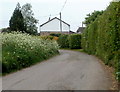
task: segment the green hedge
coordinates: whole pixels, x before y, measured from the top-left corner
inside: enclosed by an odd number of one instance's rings
[[[64,34],[60,35],[60,37],[58,39],[58,44],[59,44],[61,48],[69,48],[69,44],[68,37],[70,35]]]
[[[93,22],[87,26],[82,36],[82,48],[87,52],[90,54],[94,54],[101,58],[105,63],[106,64],[110,65],[111,66],[115,67],[118,77],[119,81],[120,79],[120,67],[119,69],[120,65],[120,52],[119,54],[120,48],[120,2],[112,2],[108,7],[103,13],[101,16],[100,16]]]
[[[69,48],[74,49],[80,49],[81,47],[81,35],[79,34],[73,34],[69,35]]]
[[[2,63],[2,71],[4,73],[8,73],[12,71],[21,69],[22,68],[27,67],[31,65],[41,61],[47,59],[52,56],[58,54],[58,43],[57,45],[56,41],[46,40],[44,40],[38,37],[32,36],[26,34],[16,33],[12,34],[14,33],[7,33],[3,34],[0,34],[0,39],[2,39],[2,62],[0,60],[0,63]]]
[[[59,33],[52,33],[49,35],[58,37],[62,34]]]
[[[42,38],[44,40],[51,40],[55,37],[49,35],[47,36],[40,36],[40,38]]]
[[[59,37],[58,42],[58,43],[61,48],[65,48],[76,49],[80,49],[81,47],[81,34],[67,34],[69,35],[65,34],[63,34]]]

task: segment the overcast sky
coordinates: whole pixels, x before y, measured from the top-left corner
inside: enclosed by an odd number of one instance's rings
[[[18,1],[22,7],[23,4],[30,3],[32,5],[32,9],[34,13],[35,18],[39,20],[39,24],[41,24],[47,21],[49,17],[50,14],[52,19],[54,17],[59,17],[59,15],[58,15],[62,8],[64,4],[65,0],[1,0],[0,3],[0,28],[8,27],[9,25],[9,21],[16,6],[16,5]],[[79,26],[81,26],[81,22],[85,20],[86,14],[93,12],[95,10],[105,10],[106,8],[109,4],[111,0],[67,0],[67,2],[63,10],[62,11],[62,20],[66,22],[71,25],[71,29],[72,31],[76,31]]]

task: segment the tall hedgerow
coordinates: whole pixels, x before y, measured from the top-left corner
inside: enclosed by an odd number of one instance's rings
[[[69,44],[68,37],[70,35],[64,34],[60,35],[60,36],[58,40],[58,44],[59,44],[61,48],[69,48]]]
[[[77,49],[80,49],[81,47],[81,34],[61,34],[57,41],[60,47],[63,48]]]
[[[74,49],[80,49],[81,47],[81,34],[71,34],[71,36],[70,34],[68,38],[69,40],[69,48]]]
[[[105,63],[106,64],[110,65],[114,67],[115,67],[116,71],[118,75],[118,79],[120,80],[120,67],[119,69],[120,65],[120,2],[111,2],[109,6],[107,8],[103,13],[102,15],[97,17],[95,21],[89,24],[86,28],[82,36],[82,48],[87,52],[90,54],[94,54],[100,57]]]

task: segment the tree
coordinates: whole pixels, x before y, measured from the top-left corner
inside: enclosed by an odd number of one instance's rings
[[[24,23],[25,23],[27,28],[26,31],[27,33],[35,35],[37,34],[37,29],[36,25],[38,22],[38,20],[33,17],[34,15],[33,11],[30,9],[32,8],[31,4],[27,3],[28,4],[23,5],[21,10],[22,12],[22,14],[24,18]]]
[[[95,20],[98,16],[103,14],[103,11],[94,11],[91,15],[90,13],[86,15],[88,16],[85,18],[84,24],[88,25],[94,21],[95,21]]]
[[[21,8],[19,3],[18,3],[15,9],[11,18],[9,22],[10,30],[13,31],[18,31],[25,32],[26,30],[25,24],[24,23],[24,19],[21,12]]]

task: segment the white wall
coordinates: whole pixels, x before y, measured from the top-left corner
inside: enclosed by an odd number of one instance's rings
[[[55,19],[51,21],[41,27],[41,31],[49,31],[47,32],[54,31],[52,32],[56,31],[60,31],[60,21],[57,19]],[[62,22],[62,31],[66,31],[69,32],[69,26]]]

